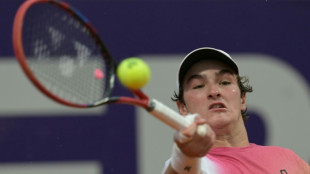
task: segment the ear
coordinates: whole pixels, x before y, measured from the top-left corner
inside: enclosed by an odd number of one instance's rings
[[[184,115],[188,115],[187,109],[185,104],[179,101],[175,102],[177,103],[177,106],[180,114],[186,116]]]
[[[244,111],[246,110],[246,93],[245,93],[241,95],[241,110]]]

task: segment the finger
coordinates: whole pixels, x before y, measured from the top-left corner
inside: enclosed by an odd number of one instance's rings
[[[198,131],[200,130],[197,130],[197,133],[191,142],[194,144],[191,144],[191,145],[194,150],[193,152],[192,150],[192,154],[189,154],[198,157],[202,157],[206,155],[212,147],[215,141],[215,134],[211,128],[211,127],[206,124],[203,125],[204,129],[203,130],[207,133],[203,136],[201,136]]]
[[[199,116],[196,116],[194,120],[197,125],[197,129],[196,131],[199,136],[205,136],[207,133],[207,124],[206,126],[207,120],[203,118],[198,115]]]
[[[204,128],[206,131],[207,132],[205,136],[201,136],[196,132],[188,141],[184,142],[180,142],[176,141],[176,143],[183,153],[190,157],[201,157],[205,156],[212,147],[215,140],[215,134],[211,127],[209,125],[205,124],[204,123]]]
[[[197,127],[195,123],[191,123],[193,124],[189,124],[191,125],[181,131],[176,132],[175,135],[175,141],[179,142],[180,143],[184,143],[190,141],[195,134],[196,130],[196,126]]]
[[[182,130],[181,129],[181,133],[185,135],[186,136],[190,137],[194,136],[195,132],[196,132],[197,124],[194,122],[192,123],[186,128]]]
[[[202,124],[206,124],[207,122],[207,120],[201,117],[197,116],[196,118],[195,116],[194,122],[199,125]]]

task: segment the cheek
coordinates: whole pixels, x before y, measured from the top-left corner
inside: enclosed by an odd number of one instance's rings
[[[187,108],[189,112],[196,112],[200,109],[198,108],[202,108],[203,104],[204,106],[205,104],[204,102],[206,101],[204,95],[200,93],[196,93],[192,92],[190,93],[184,94],[184,98],[186,105]]]
[[[238,88],[235,88],[231,89],[231,96],[228,98],[234,99],[235,102],[232,103],[235,103],[236,107],[239,108],[243,109],[243,100],[242,100],[239,88],[237,89]]]
[[[235,88],[232,88],[231,91],[233,95],[239,94],[240,97],[240,90]]]

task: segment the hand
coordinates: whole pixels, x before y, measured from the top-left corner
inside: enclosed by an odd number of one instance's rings
[[[175,135],[175,141],[177,145],[184,154],[189,157],[202,157],[206,155],[208,153],[212,146],[214,142],[216,137],[214,132],[211,128],[206,122],[206,120],[198,116],[196,117],[195,117],[194,121],[190,126],[179,132]],[[201,135],[197,133],[198,125],[200,128],[204,128],[206,133],[205,135]],[[200,126],[202,125],[204,126],[202,127]],[[180,137],[183,136],[183,138]]]

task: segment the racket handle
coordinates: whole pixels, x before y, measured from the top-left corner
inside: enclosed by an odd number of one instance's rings
[[[153,100],[150,100],[150,108],[149,112],[154,116],[174,129],[178,131],[179,131],[189,126],[191,123],[178,113],[160,102],[155,99],[151,99]]]
[[[149,113],[151,114],[174,129],[178,131],[179,131],[187,127],[192,123],[193,119],[193,117],[191,121],[188,119],[187,119],[181,115],[165,105],[155,99],[151,99],[153,100],[150,100],[149,109]],[[207,128],[205,127],[208,125],[204,124],[203,125],[199,125],[197,128],[197,133],[201,136],[205,136],[207,132],[206,133]]]

